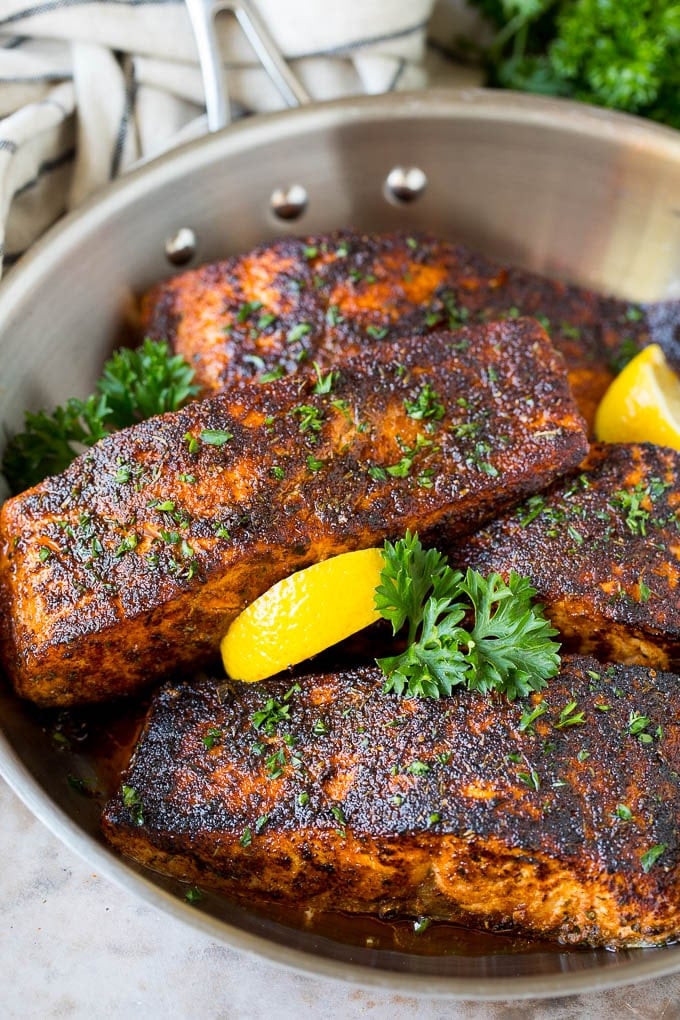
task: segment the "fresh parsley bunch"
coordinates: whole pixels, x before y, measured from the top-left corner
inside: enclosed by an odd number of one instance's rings
[[[376,660],[387,677],[384,689],[401,695],[439,698],[459,685],[486,694],[494,690],[504,693],[510,701],[541,689],[560,667],[559,644],[550,639],[557,633],[543,614],[543,607],[532,602],[536,593],[528,580],[512,572],[508,584],[495,572],[486,578],[471,568],[464,574],[451,568],[443,555],[435,549],[425,551],[417,535],[409,533],[395,544],[386,541],[384,549],[385,564],[374,601],[382,616],[391,622],[394,635],[406,628],[407,647],[401,654]]]
[[[58,406],[51,414],[45,411],[25,412],[25,430],[10,439],[3,455],[2,470],[13,492],[19,492],[38,483],[46,476],[62,472],[83,449],[92,446],[110,432],[129,426],[154,415],[177,409],[199,391],[192,383],[193,371],[180,355],[171,356],[167,342],[148,339],[137,349],[120,349],[105,363],[101,377],[96,385],[96,393],[83,400],[71,397],[64,406]]]
[[[680,129],[680,3],[676,0],[629,0],[625,4],[608,0],[471,0],[498,28],[497,34],[483,54],[489,71],[489,84],[538,93],[564,96],[649,117]]]

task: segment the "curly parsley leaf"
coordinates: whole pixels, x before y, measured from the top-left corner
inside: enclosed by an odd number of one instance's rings
[[[424,550],[417,535],[408,534],[394,545],[387,541],[384,551],[385,565],[374,601],[382,616],[391,622],[394,634],[407,627],[407,647],[401,654],[380,659],[378,664],[386,675],[385,690],[408,696],[437,697],[448,695],[456,685],[487,694],[494,690],[504,693],[510,701],[541,689],[559,669],[559,645],[551,639],[557,633],[543,614],[543,607],[533,602],[535,592],[528,579],[511,572],[507,585],[497,573],[485,577],[469,568],[465,575],[452,569],[438,550]]]
[[[39,483],[47,476],[62,472],[83,449],[93,445],[109,432],[104,422],[109,410],[104,396],[91,395],[85,402],[71,397],[64,406],[59,406],[50,414],[44,411],[25,413],[25,431],[17,434],[10,439],[3,455],[2,470],[11,489],[15,493]]]
[[[82,450],[92,446],[110,432],[133,424],[154,415],[177,409],[198,393],[198,388],[192,384],[193,371],[180,356],[171,356],[167,342],[146,339],[138,350],[120,349],[105,364],[94,394],[83,400],[72,398],[52,411],[25,412],[24,430],[10,438],[2,458],[2,470],[13,492],[19,492],[36,484],[49,475],[61,473]]]
[[[150,417],[177,409],[198,393],[198,387],[192,385],[193,371],[180,355],[170,356],[168,343],[147,338],[138,349],[119,349],[105,364],[96,388],[107,400],[109,411],[106,421],[110,429],[120,429]]]
[[[489,84],[537,93],[563,96],[652,118],[680,128],[680,101],[678,97],[678,65],[680,58],[680,8],[676,0],[630,0],[625,4],[602,0],[470,0],[499,30],[481,54],[487,65]]]

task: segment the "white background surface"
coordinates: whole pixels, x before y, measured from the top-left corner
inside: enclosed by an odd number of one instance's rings
[[[43,1018],[177,1020],[300,1020],[305,1017],[356,1020],[549,1020],[680,1020],[680,975],[593,995],[540,1001],[488,1004],[386,994],[295,974],[231,950],[141,902],[95,873],[30,814],[5,783],[0,779],[1,926],[0,931],[0,1020]]]

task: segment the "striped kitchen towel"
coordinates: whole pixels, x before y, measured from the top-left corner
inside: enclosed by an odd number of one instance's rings
[[[10,267],[41,233],[64,213],[129,168],[206,131],[202,83],[190,21],[183,0],[0,0],[0,266]],[[446,59],[446,46],[460,25],[468,32],[471,13],[463,9],[463,0],[438,0],[410,0],[252,0],[290,66],[314,99],[424,87],[430,83],[477,84],[480,73]],[[233,16],[222,11],[216,21],[234,117],[282,107],[282,100],[255,57]],[[427,45],[430,33],[440,42]]]

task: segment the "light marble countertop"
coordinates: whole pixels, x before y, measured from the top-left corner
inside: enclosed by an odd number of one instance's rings
[[[438,1020],[444,1018],[479,1020],[680,1020],[680,975],[596,994],[530,1002],[486,1004],[388,994],[295,974],[226,947],[135,898],[95,873],[32,815],[0,779],[0,856],[2,860],[2,928],[0,960],[3,976],[0,1004],[1,1020],[29,1020],[33,1018],[135,1020],[199,1018],[203,1020],[299,1020],[303,1017],[357,1020]]]

